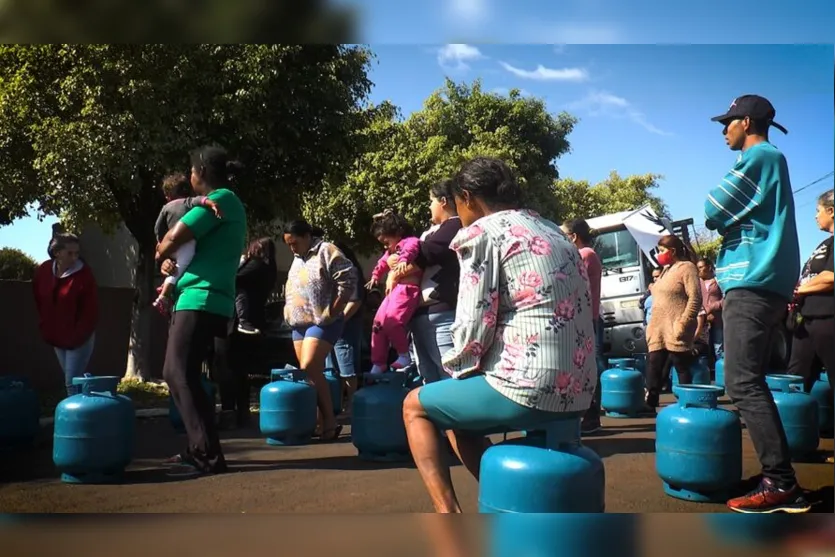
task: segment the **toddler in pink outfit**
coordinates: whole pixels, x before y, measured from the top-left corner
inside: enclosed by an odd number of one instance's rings
[[[396,370],[409,366],[412,362],[409,350],[408,324],[421,302],[420,272],[404,277],[390,289],[376,313],[372,327],[371,344],[371,360],[373,365],[370,374],[378,374],[384,372],[387,367],[389,350],[392,346],[399,356],[390,366]],[[405,219],[390,208],[384,212],[373,217],[372,233],[386,248],[371,274],[371,279],[366,286],[370,289],[377,287],[387,272],[404,269],[416,259],[420,251],[420,241],[414,234],[411,227]]]

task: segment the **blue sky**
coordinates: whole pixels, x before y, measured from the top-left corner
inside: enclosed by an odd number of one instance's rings
[[[331,0],[335,3],[358,8],[361,25],[361,42],[378,44],[433,43],[557,43],[580,44],[645,43],[693,43],[700,44],[723,43],[832,43],[835,35],[835,3],[831,0],[803,0],[799,3],[777,0],[759,0],[755,2],[728,2],[724,0],[701,0],[697,2],[678,2],[666,0],[479,0]]]
[[[674,218],[694,217],[698,226],[703,223],[703,204],[707,191],[717,183],[736,159],[724,144],[720,126],[709,119],[724,112],[736,96],[750,92],[768,97],[777,109],[777,121],[789,129],[787,137],[773,129],[772,140],[788,157],[793,187],[797,189],[834,170],[835,146],[833,108],[833,46],[737,45],[660,46],[612,44],[608,45],[520,46],[457,43],[450,45],[371,46],[377,57],[372,66],[373,101],[389,100],[400,106],[405,116],[420,108],[425,98],[442,84],[445,76],[468,82],[480,77],[486,89],[500,92],[516,86],[528,94],[543,98],[552,112],[567,110],[581,119],[569,138],[573,151],[558,161],[561,176],[598,182],[615,169],[623,175],[652,172],[665,175],[659,194],[667,201]],[[30,217],[0,229],[0,246],[15,246],[40,259],[44,256],[53,218],[42,222]],[[831,178],[800,192],[796,197],[802,253],[808,254],[823,238],[813,221],[816,196],[834,184]],[[646,2],[636,2],[638,15]],[[619,13],[611,16],[626,22]],[[466,0],[476,5],[484,0]]]

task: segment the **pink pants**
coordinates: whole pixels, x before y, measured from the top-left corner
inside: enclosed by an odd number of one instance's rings
[[[421,298],[421,291],[419,286],[410,284],[397,284],[384,300],[376,313],[373,324],[371,339],[371,358],[372,364],[384,367],[388,364],[389,346],[393,347],[398,354],[406,354],[409,349],[409,343],[407,325],[420,304]]]

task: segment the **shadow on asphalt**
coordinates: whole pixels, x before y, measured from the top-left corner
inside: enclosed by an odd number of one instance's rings
[[[585,438],[582,443],[593,450],[602,458],[620,454],[647,454],[655,452],[655,440],[647,438]]]
[[[311,458],[272,460],[255,460],[249,459],[237,461],[229,458],[228,463],[232,472],[244,472],[282,470],[330,470],[353,471],[368,471],[398,469],[415,469],[414,463],[410,461],[398,462],[374,462],[362,460],[354,455],[347,456],[335,456]],[[451,466],[459,464],[450,462]]]

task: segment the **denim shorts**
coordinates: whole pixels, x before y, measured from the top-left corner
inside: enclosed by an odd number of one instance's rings
[[[432,382],[421,387],[418,394],[419,400],[431,422],[443,430],[460,430],[478,433],[494,433],[508,430],[525,429],[531,422],[556,420],[559,414],[526,407],[509,399],[490,386],[484,375],[476,375],[465,378]]]
[[[355,377],[358,373],[358,369],[361,362],[361,357],[363,334],[362,320],[355,317],[347,322],[341,337],[334,343],[332,351],[328,355],[326,359],[326,368],[337,369],[340,377],[345,378]]]
[[[335,321],[326,325],[313,325],[294,328],[292,331],[292,340],[295,342],[304,340],[306,338],[313,338],[327,342],[332,345],[342,336],[344,325],[344,319],[340,318]]]

